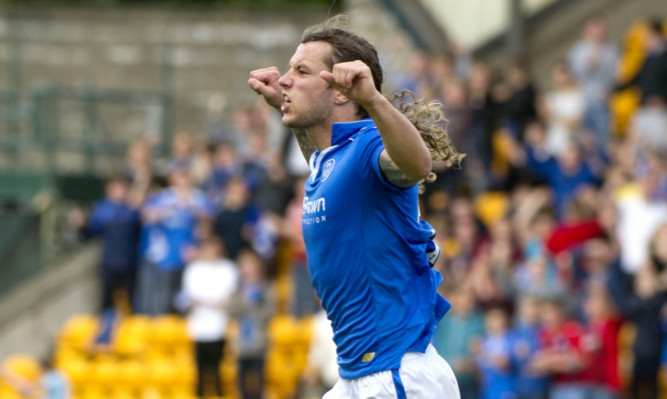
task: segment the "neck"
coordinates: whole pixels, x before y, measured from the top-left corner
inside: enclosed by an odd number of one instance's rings
[[[328,123],[321,125],[317,126],[313,126],[305,129],[306,133],[319,152],[331,146],[332,131],[332,127],[333,123]]]
[[[343,123],[352,122],[360,120],[359,116],[354,112],[338,112],[328,121],[322,124],[305,128],[305,130],[312,143],[313,143],[319,152],[331,146],[332,136],[332,127],[334,123]]]

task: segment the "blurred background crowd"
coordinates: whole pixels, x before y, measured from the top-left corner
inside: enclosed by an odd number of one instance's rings
[[[605,16],[593,15],[581,26],[581,37],[564,58],[551,66],[549,85],[539,88],[523,61],[505,62],[500,68],[481,62],[452,44],[448,54],[413,53],[408,71],[397,71],[389,61],[387,87],[412,90],[418,97],[442,102],[452,144],[467,155],[459,169],[433,165],[438,177],[421,196],[422,216],[434,226],[442,254],[436,265],[445,278],[440,292],[454,305],[437,328],[432,344],[454,369],[463,398],[667,398],[667,26],[663,20],[645,20],[628,27],[623,43],[608,40]],[[10,356],[3,362],[0,389],[3,397],[93,398],[172,397],[308,398],[321,396],[338,378],[330,327],[311,287],[301,230],[303,184],[309,170],[290,131],[281,126],[278,114],[261,102],[238,106],[228,97],[213,95],[208,98],[204,130],[175,133],[167,157],[160,157],[150,137],[129,144],[124,168],[106,179],[105,196],[89,206],[77,206],[68,212],[64,229],[81,241],[99,240],[100,312],[70,318],[55,338],[54,350],[40,366],[30,357]]]

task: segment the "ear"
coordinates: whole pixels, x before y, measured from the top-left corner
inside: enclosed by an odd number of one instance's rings
[[[344,95],[339,91],[336,91],[335,97],[334,100],[335,105],[343,105],[351,101]]]

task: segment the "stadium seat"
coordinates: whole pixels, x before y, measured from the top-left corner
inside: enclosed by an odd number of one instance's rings
[[[297,322],[293,317],[286,315],[278,315],[271,320],[268,328],[269,336],[269,341],[275,346],[280,348],[291,345],[295,342],[295,339],[299,334]]]
[[[150,320],[146,317],[142,316],[132,316],[123,320],[117,328],[114,349],[117,354],[123,356],[135,356],[140,354],[145,351],[148,345],[147,341],[151,330]]]
[[[65,347],[69,346],[78,349],[84,350],[89,348],[97,330],[98,326],[98,320],[95,316],[87,315],[78,315],[70,318],[61,330],[57,339],[57,345],[60,347]]]
[[[38,381],[42,373],[41,367],[38,361],[31,356],[25,355],[11,355],[4,360],[2,364],[2,368],[13,375],[33,383]]]
[[[141,361],[137,359],[131,359],[119,363],[117,378],[118,383],[125,388],[135,390],[140,390],[146,382],[146,365]]]
[[[111,390],[118,382],[118,376],[120,375],[122,368],[122,364],[119,364],[115,359],[106,357],[95,362],[90,373],[89,381],[105,389]]]
[[[58,364],[58,368],[67,375],[74,389],[82,387],[89,379],[90,373],[92,366],[90,362],[78,357],[74,357],[64,360]]]
[[[0,382],[0,398],[5,399],[23,399],[23,396],[8,386],[4,385]]]
[[[187,332],[187,327],[185,319],[175,316],[169,315],[167,316],[160,316],[152,320],[151,325],[151,331],[150,338],[153,344],[164,347],[168,347],[172,348],[176,345],[189,345],[191,341]]]
[[[474,207],[476,213],[485,226],[489,227],[490,226],[500,219],[505,216],[509,209],[510,203],[508,196],[502,192],[486,192],[479,195],[474,199]]]
[[[110,393],[98,387],[92,386],[84,389],[80,395],[77,396],[81,399],[108,399]]]
[[[108,397],[111,399],[134,399],[138,397],[138,394],[134,391],[129,390],[125,388],[121,388],[113,391],[111,395]]]

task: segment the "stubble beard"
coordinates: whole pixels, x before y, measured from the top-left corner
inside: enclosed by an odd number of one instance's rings
[[[305,110],[291,114],[292,120],[284,123],[284,116],[282,122],[283,125],[289,128],[296,129],[306,129],[324,123],[331,115],[332,111],[332,107],[324,101],[320,101],[319,103]]]

